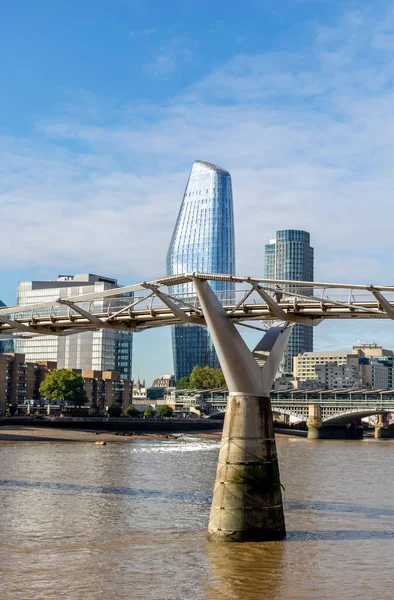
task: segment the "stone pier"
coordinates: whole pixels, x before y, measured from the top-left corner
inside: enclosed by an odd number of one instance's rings
[[[308,439],[321,439],[321,430],[323,426],[322,422],[321,413],[321,409],[320,405],[316,404],[308,405],[308,417],[307,421],[308,435],[307,434]]]
[[[378,415],[378,420],[375,427],[374,435],[375,439],[384,439],[392,437],[392,432],[389,427],[388,420],[388,413],[382,413]]]
[[[237,542],[281,540],[286,534],[270,397],[270,390],[291,329],[287,324],[270,328],[252,353],[231,321],[207,281],[195,278],[194,284],[207,325],[210,332],[229,391],[228,405],[225,416],[208,529],[208,540],[218,542]]]
[[[308,417],[307,421],[308,433],[307,438],[316,440],[339,439],[363,439],[363,427],[356,423],[323,423],[321,415],[321,407],[317,404],[311,404],[308,408]]]
[[[265,541],[282,539],[285,535],[285,531],[278,463],[274,436],[272,416],[269,397],[237,395],[229,396],[219,456],[209,524],[209,537],[217,541]]]

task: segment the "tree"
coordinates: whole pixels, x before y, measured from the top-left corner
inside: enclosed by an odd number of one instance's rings
[[[162,405],[158,410],[158,415],[161,417],[166,417],[164,418],[172,417],[173,413],[173,409],[168,405]]]
[[[120,405],[116,403],[113,403],[108,407],[107,412],[108,416],[111,417],[120,417],[122,413],[122,408]]]
[[[41,395],[54,401],[61,403],[68,403],[80,406],[84,405],[88,401],[84,387],[84,380],[82,375],[73,373],[72,371],[65,369],[55,369],[47,374],[39,389]]]
[[[143,416],[146,418],[153,418],[155,414],[154,410],[153,409],[149,407],[144,411]]]
[[[190,376],[190,387],[193,389],[214,389],[216,388],[225,389],[226,385],[224,377],[221,369],[216,369],[205,366],[206,367],[195,366]]]
[[[139,417],[140,415],[140,413],[137,408],[133,405],[129,405],[126,410],[125,412],[128,417]]]
[[[190,384],[190,378],[187,376],[185,376],[180,378],[176,386],[176,389],[187,389],[191,387]]]

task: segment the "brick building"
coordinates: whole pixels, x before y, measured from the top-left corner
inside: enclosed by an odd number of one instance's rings
[[[40,385],[50,371],[57,368],[57,363],[53,361],[40,361],[36,363],[25,362],[25,354],[6,353],[0,355],[0,416],[4,416],[7,410],[20,404],[24,404],[31,400],[38,404],[42,400],[39,390]],[[83,371],[79,369],[70,369],[72,372],[83,375],[88,404],[99,414],[105,412],[106,408],[113,403],[119,403],[124,409],[132,403],[133,387],[133,381],[121,379],[121,373],[112,371]]]

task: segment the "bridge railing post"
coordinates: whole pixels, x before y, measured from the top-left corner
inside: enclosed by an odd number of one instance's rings
[[[208,539],[219,542],[237,542],[275,540],[282,539],[286,533],[270,398],[269,392],[291,329],[285,326],[271,328],[256,349],[265,355],[265,364],[261,369],[236,328],[231,322],[207,281],[195,277],[194,284],[229,390],[229,397],[220,448],[208,530]]]

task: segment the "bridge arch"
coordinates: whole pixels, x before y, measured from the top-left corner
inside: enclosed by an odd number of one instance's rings
[[[334,424],[348,424],[354,421],[359,420],[363,418],[375,415],[384,414],[390,412],[380,407],[376,407],[375,409],[362,409],[355,411],[354,409],[349,411],[343,412],[336,415],[327,417],[322,419],[322,423],[327,425]]]

